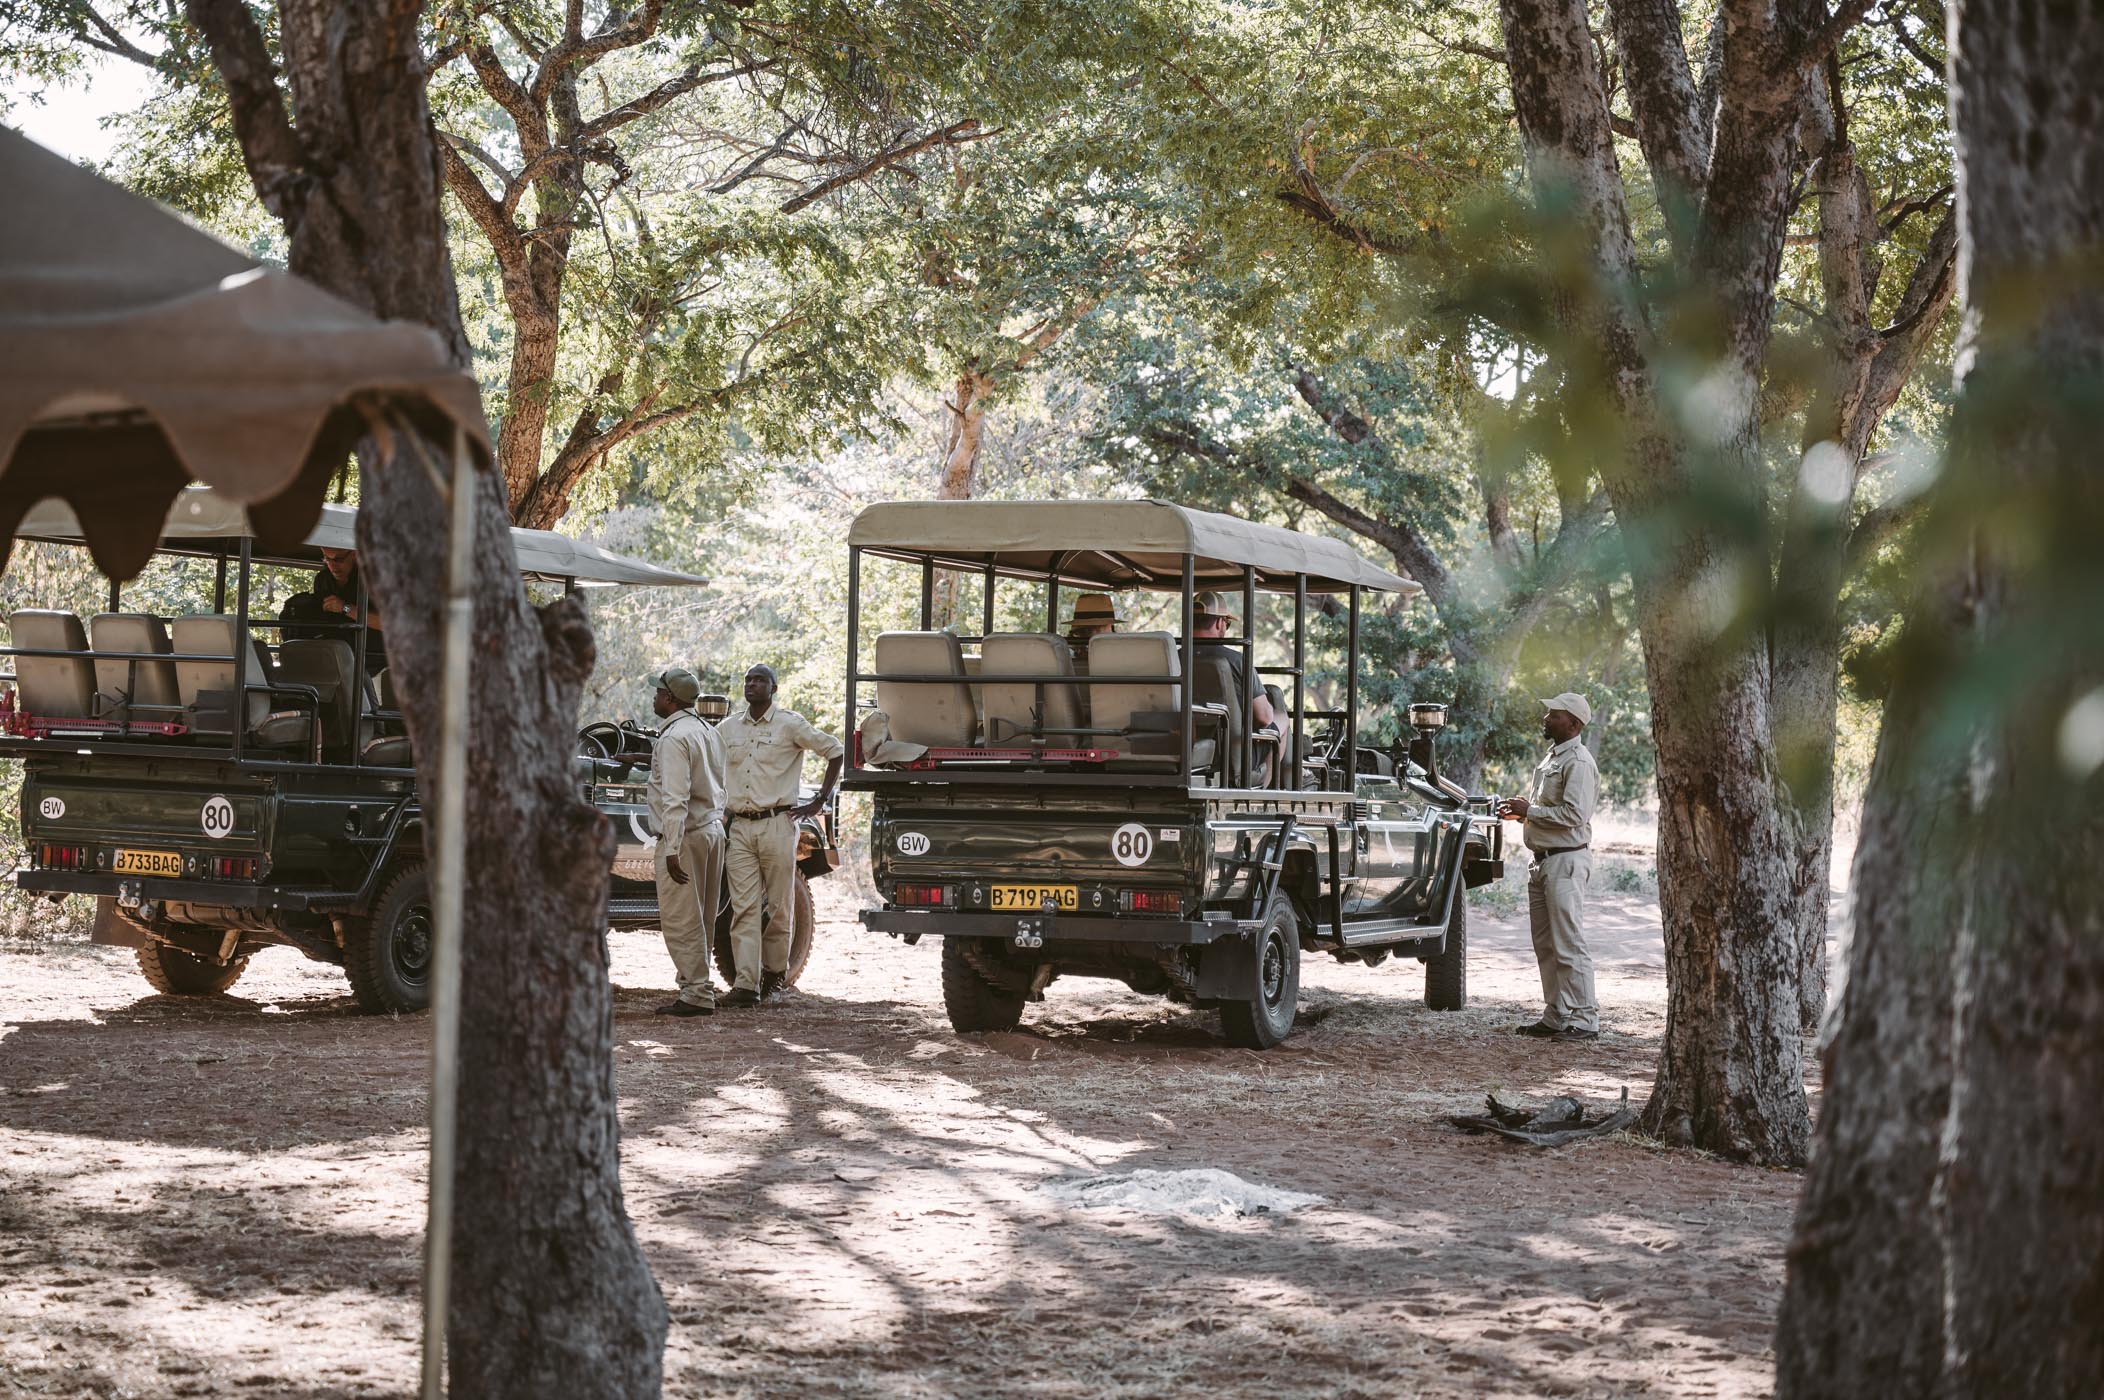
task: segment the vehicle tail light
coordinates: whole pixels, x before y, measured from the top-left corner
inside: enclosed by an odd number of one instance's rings
[[[211,858],[211,873],[216,878],[249,880],[258,877],[260,862],[256,857],[232,857],[221,856]]]
[[[955,903],[950,887],[937,884],[900,883],[894,888],[893,903],[902,906],[929,907],[942,907]]]
[[[38,864],[43,868],[62,870],[82,870],[88,867],[87,847],[52,843],[42,843],[39,848]]]
[[[1182,891],[1172,889],[1124,890],[1121,894],[1121,904],[1125,912],[1174,915],[1182,913]]]

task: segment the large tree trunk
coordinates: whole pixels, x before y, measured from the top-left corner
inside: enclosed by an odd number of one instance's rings
[[[2104,11],[2032,0],[1967,0],[1953,12],[1952,105],[1963,196],[1961,259],[1971,345],[1949,466],[1936,487],[1935,522],[1959,545],[1941,565],[1971,615],[1925,606],[1909,621],[1908,668],[1899,676],[1867,805],[1881,820],[1858,854],[1855,947],[1815,1162],[1800,1217],[1778,1341],[1779,1387],[1784,1395],[2088,1395],[2104,1361],[2104,1123],[2094,1097],[2104,1079],[2103,796],[2074,707],[2104,695],[2104,640],[2094,615],[2066,605],[2100,586],[2094,546],[2104,490],[2095,444],[2104,429],[2104,294],[2092,270],[2104,229],[2104,145],[2092,75],[2104,69]],[[2020,667],[2021,685],[1979,686]]]
[[[473,584],[475,709],[468,742],[467,874],[461,1041],[462,1087],[450,1344],[456,1397],[656,1396],[667,1314],[626,1218],[620,1187],[610,988],[600,954],[613,837],[573,785],[570,740],[580,686],[592,663],[591,630],[576,603],[562,600],[538,615],[525,600],[499,493],[480,491]],[[260,195],[287,225],[293,270],[376,314],[434,325],[467,363],[442,221],[438,155],[426,106],[416,3],[346,7],[327,0],[283,0],[281,41],[293,126],[262,33],[242,0],[189,0],[229,88],[237,130]],[[436,792],[445,509],[412,441],[385,431],[362,446],[361,550],[387,622],[391,667],[426,794]]]
[[[983,439],[985,410],[996,383],[991,373],[976,365],[968,365],[960,371],[953,384],[954,402],[945,402],[947,415],[941,464],[934,498],[938,500],[973,500],[976,490],[976,467]],[[932,625],[939,628],[957,624],[959,573],[950,569],[937,574],[932,600]]]

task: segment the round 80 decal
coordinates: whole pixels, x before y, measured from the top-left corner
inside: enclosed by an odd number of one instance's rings
[[[1144,825],[1131,821],[1116,829],[1111,838],[1111,852],[1122,866],[1137,867],[1145,864],[1151,855],[1154,839],[1151,831]]]

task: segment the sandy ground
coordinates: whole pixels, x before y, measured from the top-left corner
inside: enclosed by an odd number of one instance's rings
[[[1599,893],[1592,914],[1607,1035],[1594,1044],[1543,1044],[1509,1034],[1537,1010],[1538,985],[1521,913],[1476,912],[1469,1011],[1425,1011],[1420,966],[1305,964],[1301,1031],[1270,1055],[1228,1049],[1210,1018],[1093,982],[1060,982],[1014,1034],[956,1037],[940,1011],[936,952],[860,933],[847,889],[821,895],[821,940],[801,990],[782,1007],[683,1022],[649,1014],[669,994],[669,967],[653,934],[613,939],[628,1208],[672,1310],[666,1393],[681,1396],[1398,1396],[1743,1396],[1770,1390],[1769,1342],[1797,1178],[1613,1137],[1550,1153],[1455,1133],[1441,1115],[1478,1107],[1486,1090],[1645,1097],[1664,1018],[1657,906],[1641,893]],[[356,1016],[337,973],[280,949],[259,957],[233,996],[188,1001],[152,996],[123,951],[73,945],[0,955],[0,1396],[401,1396],[416,1386],[426,1023]],[[1067,1208],[1043,1193],[1046,1182],[1139,1168],[1213,1167],[1324,1199],[1295,1213],[1201,1219]]]

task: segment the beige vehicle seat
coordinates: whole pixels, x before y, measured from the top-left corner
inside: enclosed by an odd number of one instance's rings
[[[179,701],[189,713],[192,732],[211,737],[228,737],[231,733],[232,697],[236,682],[234,659],[240,632],[237,617],[225,614],[200,614],[174,619],[171,630],[175,653],[215,658],[174,662]],[[293,716],[299,724],[279,720],[272,738],[264,738],[261,727],[273,720],[270,696],[251,691],[241,709],[249,732],[265,742],[295,744],[310,738],[304,715]],[[262,645],[249,637],[251,653],[247,668],[248,685],[267,685],[272,677],[271,662]]]
[[[1091,639],[1088,656],[1094,720],[1098,728],[1126,731],[1121,736],[1093,736],[1093,745],[1173,762],[1179,743],[1182,686],[1160,682],[1108,683],[1115,676],[1181,676],[1179,649],[1175,634],[1158,632],[1101,633]],[[1193,770],[1211,769],[1218,744],[1206,731],[1217,726],[1217,718],[1200,716],[1194,729]]]
[[[1000,683],[995,678],[1007,675],[1073,675],[1073,654],[1064,639],[1049,633],[1006,633],[989,636],[982,641],[979,689],[984,711],[984,728],[989,748],[1031,748],[1033,732],[1049,747],[1072,747],[1085,738],[1075,732],[1083,723],[1074,684]]]
[[[965,681],[961,647],[955,634],[947,631],[895,631],[878,634],[875,646],[875,669],[882,673],[956,676],[955,682],[919,682],[877,681],[877,706],[889,715],[891,738],[930,747],[972,747],[976,738],[976,713],[970,687]]]
[[[413,767],[413,750],[399,720],[368,717],[362,721],[361,731],[363,738],[361,758],[364,763],[382,766]],[[392,711],[399,709],[394,690],[390,669],[382,669],[371,677],[381,710]]]
[[[364,710],[353,694],[355,661],[350,644],[336,639],[289,640],[280,645],[276,681],[289,685],[313,686],[319,694],[322,743],[325,754],[347,756],[352,742],[353,717]],[[294,698],[290,693],[272,698],[274,708],[286,712],[304,709],[305,697]]]
[[[88,652],[88,642],[79,617],[70,611],[20,608],[9,619],[13,646],[24,649],[74,652],[80,655],[64,657],[13,657],[22,712],[41,718],[88,718],[94,714],[95,674]]]
[[[174,664],[170,661],[129,660],[121,656],[97,656],[94,665],[96,687],[102,711],[106,716],[139,721],[170,722],[180,720],[180,702]],[[168,654],[172,648],[167,629],[159,617],[146,614],[102,613],[92,618],[89,625],[93,649],[97,652]]]

